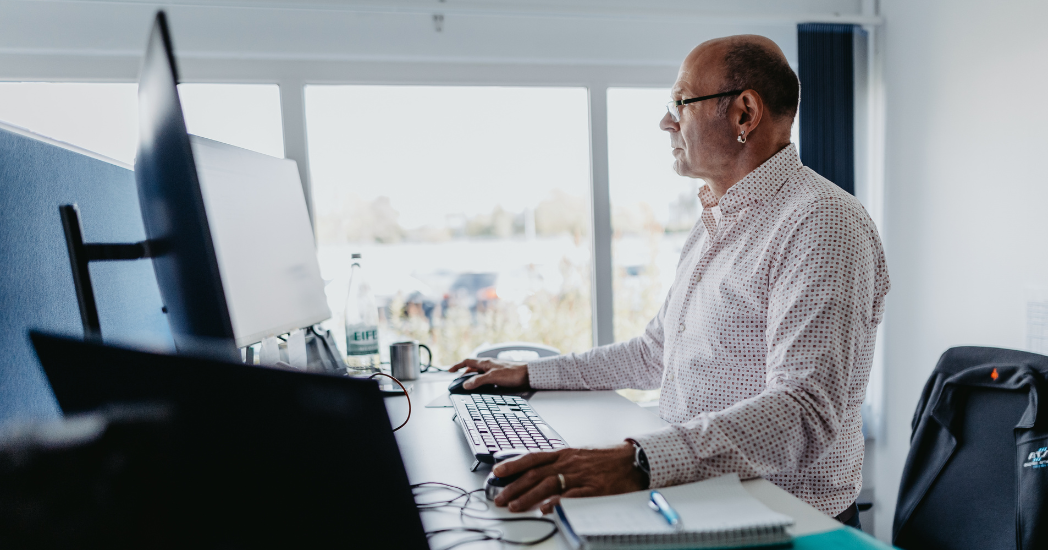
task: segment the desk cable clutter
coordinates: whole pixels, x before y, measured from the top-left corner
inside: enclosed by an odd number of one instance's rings
[[[472,533],[478,536],[457,540],[438,550],[450,550],[459,546],[476,542],[493,541],[516,546],[530,546],[539,544],[553,537],[559,531],[556,523],[551,519],[543,517],[489,517],[473,514],[468,512],[485,512],[490,509],[488,504],[482,500],[476,501],[483,507],[470,507],[475,493],[482,493],[484,489],[467,490],[457,486],[440,482],[423,482],[410,486],[416,497],[417,507],[420,512],[447,510],[459,510],[459,516],[464,522],[466,518],[477,520],[510,523],[526,522],[547,524],[552,528],[540,537],[527,540],[516,540],[507,538],[505,533],[495,527],[473,527],[469,526],[449,527],[427,531],[426,536],[430,539],[438,535],[454,533]],[[453,498],[426,502],[418,502],[419,491],[432,491],[434,490],[444,490],[458,493]]]

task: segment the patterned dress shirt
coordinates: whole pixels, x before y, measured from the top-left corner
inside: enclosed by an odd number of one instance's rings
[[[860,491],[864,447],[860,411],[871,368],[876,332],[890,284],[878,230],[859,201],[802,164],[792,143],[729,189],[719,201],[706,185],[699,193],[704,212],[685,243],[672,286],[661,309],[640,337],[578,353],[529,362],[530,385],[539,389],[662,389],[658,413],[671,425],[661,430],[632,437],[644,450],[650,464],[652,488],[680,484],[736,471],[743,479],[761,476],[833,517],[852,504]],[[713,208],[719,206],[721,220],[714,219]]]

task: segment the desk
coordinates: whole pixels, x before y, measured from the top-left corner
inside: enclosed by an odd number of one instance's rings
[[[449,408],[425,408],[428,404],[446,394],[447,385],[457,375],[446,373],[427,373],[411,384],[412,415],[409,423],[396,434],[409,479],[412,484],[428,481],[437,481],[452,484],[468,490],[482,488],[490,467],[484,464],[475,472],[468,471],[474,459]],[[659,429],[667,424],[652,411],[640,407],[611,391],[588,392],[542,391],[530,398],[531,406],[574,447],[607,446],[621,443],[625,437]],[[745,489],[772,509],[793,517],[796,523],[790,532],[796,537],[844,528],[839,523],[764,479],[743,481]],[[464,525],[456,512],[424,511],[421,518],[427,530]],[[513,538],[527,539],[540,535],[549,528],[540,524],[505,524],[497,527]],[[393,425],[399,425],[407,414],[406,401],[401,397],[388,397],[385,402]],[[443,548],[468,535],[446,534],[430,539],[433,549]],[[494,517],[539,516],[538,512],[515,514],[493,506],[482,515]],[[558,535],[544,543],[530,548],[541,549],[568,549],[567,543]],[[502,548],[501,543],[472,543],[465,548]],[[470,526],[488,526],[495,523],[469,519]]]

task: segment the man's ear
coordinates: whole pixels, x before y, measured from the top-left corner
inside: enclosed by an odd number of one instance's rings
[[[736,108],[735,122],[738,131],[743,132],[747,135],[751,134],[759,124],[764,114],[764,107],[762,98],[753,90],[744,90],[736,99],[733,103]]]

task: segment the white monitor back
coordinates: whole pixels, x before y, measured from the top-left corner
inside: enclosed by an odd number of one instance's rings
[[[277,158],[196,136],[190,136],[207,215],[237,346],[243,347],[277,335],[324,321],[331,316],[318,263],[313,235],[296,162]]]

